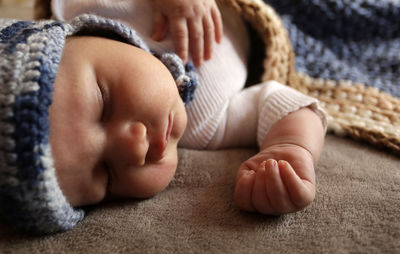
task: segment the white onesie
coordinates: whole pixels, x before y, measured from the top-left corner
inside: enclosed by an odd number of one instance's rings
[[[266,82],[254,85],[248,88],[244,88],[247,75],[247,59],[249,48],[249,42],[245,26],[240,17],[231,10],[226,8],[220,8],[223,19],[224,29],[224,35],[221,43],[215,45],[212,58],[204,63],[197,71],[199,78],[199,83],[192,102],[186,108],[188,116],[188,123],[187,128],[180,142],[181,147],[197,149],[213,149],[259,145],[263,142],[264,137],[273,124],[288,114],[302,107],[310,106],[320,117],[326,129],[326,117],[317,100],[302,94],[288,87],[273,81]],[[154,52],[158,53],[174,50],[170,36],[158,43],[150,38],[152,31],[152,7],[149,0],[52,0],[52,12],[55,19],[66,20],[84,13],[90,13],[105,17],[119,20],[131,26],[138,33]]]

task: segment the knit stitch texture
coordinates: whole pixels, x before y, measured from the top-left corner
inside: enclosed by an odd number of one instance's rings
[[[337,80],[347,80],[372,86],[395,96],[400,97],[400,1],[392,0],[295,0],[264,0],[269,4],[273,6],[281,16],[285,26],[288,30],[296,56],[295,63],[298,70],[315,77]]]
[[[0,151],[1,155],[0,186],[0,213],[16,226],[25,228],[31,231],[55,232],[61,229],[68,229],[74,226],[83,216],[83,211],[73,209],[66,200],[59,187],[55,175],[48,139],[49,126],[48,117],[48,108],[51,103],[53,85],[61,56],[65,38],[66,29],[64,25],[58,22],[43,22],[38,24],[25,21],[0,21],[0,50],[1,54],[0,71],[1,96],[0,100],[1,118],[1,137]]]

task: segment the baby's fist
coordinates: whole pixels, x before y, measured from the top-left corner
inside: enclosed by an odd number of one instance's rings
[[[253,163],[258,159],[253,157],[240,166],[237,176],[235,194],[235,201],[239,208],[248,211],[256,211],[265,214],[271,214],[275,215],[288,213],[297,211],[302,209],[311,203],[315,197],[315,188],[314,183],[308,180],[300,178],[296,173],[291,164],[283,160],[277,161],[273,159],[269,159],[258,164]]]

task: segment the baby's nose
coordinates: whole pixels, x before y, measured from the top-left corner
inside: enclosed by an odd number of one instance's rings
[[[147,135],[147,128],[143,123],[139,122],[135,122],[128,124],[127,129],[122,133],[120,142],[121,141],[120,145],[122,145],[121,154],[125,158],[122,158],[125,162],[127,164],[139,166],[143,166],[145,164],[146,156],[148,152],[149,148],[149,143]]]

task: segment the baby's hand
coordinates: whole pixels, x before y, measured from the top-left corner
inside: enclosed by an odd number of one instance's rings
[[[214,40],[219,43],[222,38],[223,28],[221,16],[215,0],[153,0],[155,13],[154,14],[154,29],[152,39],[159,41],[165,38],[169,24],[169,27],[176,52],[185,63],[188,58],[188,49],[195,65],[198,66],[202,64],[203,59],[209,59],[212,54]]]
[[[277,145],[266,148],[242,164],[238,171],[236,180],[235,199],[236,204],[242,209],[248,211],[256,211],[265,214],[271,214],[275,215],[293,212],[300,210],[310,204],[315,197],[315,175],[312,155],[305,149],[296,145],[289,144],[285,145]]]

